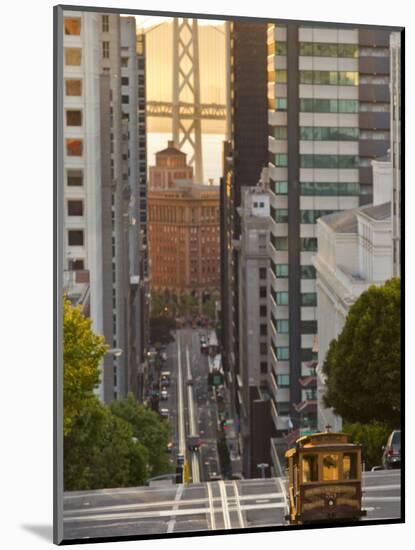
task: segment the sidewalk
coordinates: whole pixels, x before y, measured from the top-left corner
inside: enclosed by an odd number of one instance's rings
[[[239,423],[238,419],[232,418],[230,395],[228,387],[223,386],[222,388],[223,399],[216,399],[218,414],[218,428],[221,433],[222,429],[230,459],[229,470],[226,474],[230,477],[242,477],[242,463],[239,451],[239,442],[238,433]]]

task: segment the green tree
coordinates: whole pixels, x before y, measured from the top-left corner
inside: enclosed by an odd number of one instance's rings
[[[215,313],[216,309],[215,298],[211,297],[203,303],[202,308],[202,313],[208,317],[209,319],[214,320],[215,318]]]
[[[65,490],[86,490],[137,485],[142,485],[148,477],[148,464],[149,452],[141,443],[134,440],[133,427],[126,421],[110,412],[109,408],[99,402],[97,398],[85,400],[81,414],[74,421],[70,434],[64,438],[64,468]]]
[[[345,423],[343,427],[343,432],[351,434],[351,441],[353,442],[362,444],[362,459],[365,463],[365,469],[368,470],[375,466],[380,466],[382,462],[382,446],[384,446],[391,431],[389,426],[382,424],[375,424]]]
[[[159,415],[155,412],[138,403],[131,393],[126,399],[115,401],[111,403],[110,408],[113,414],[129,423],[133,431],[133,436],[148,450],[149,474],[153,477],[170,471],[171,467],[166,450],[167,445],[169,440],[170,430],[169,424],[160,419]]]
[[[178,305],[178,310],[180,315],[196,315],[199,310],[199,302],[197,297],[190,294],[182,294],[180,298],[180,302]]]
[[[64,296],[63,307],[64,318],[63,323],[63,350],[64,372],[64,435],[68,435],[76,418],[81,412],[85,400],[93,398],[93,390],[98,386],[100,378],[99,365],[108,348],[103,337],[95,334],[91,328],[91,320],[83,315],[80,307],[73,307],[68,299]]]
[[[391,428],[399,426],[401,406],[400,383],[401,356],[400,325],[400,280],[395,278],[378,287],[372,286],[363,293],[350,309],[345,325],[338,338],[331,342],[323,367],[323,371],[327,377],[327,390],[324,400],[326,406],[333,407],[335,413],[343,417],[346,421],[367,424],[385,424]]]
[[[157,317],[165,314],[165,309],[168,305],[168,301],[166,298],[165,294],[157,290],[153,289],[151,292],[151,313],[152,317]]]

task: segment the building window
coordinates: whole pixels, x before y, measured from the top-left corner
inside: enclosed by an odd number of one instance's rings
[[[272,132],[271,133],[275,139],[282,140],[286,140],[288,137],[287,127],[285,126],[276,126],[278,127],[274,127]]]
[[[301,306],[306,307],[316,307],[317,305],[317,293],[313,292],[309,292],[311,293],[301,293]]]
[[[266,317],[267,315],[267,306],[265,305],[260,305],[259,309],[259,313],[261,317]]]
[[[284,361],[289,360],[289,347],[276,347],[276,355],[278,360],[280,361]]]
[[[358,182],[351,183],[347,182],[300,182],[300,191],[301,195],[316,196],[355,196],[360,194],[360,186]]]
[[[316,277],[316,270],[314,266],[312,265],[302,265],[300,269],[301,269],[301,278],[304,279],[315,279]]]
[[[81,32],[81,19],[77,18],[66,18],[65,17],[64,22],[65,35],[77,35],[79,36]]]
[[[122,95],[122,104],[129,104],[129,95]]]
[[[277,305],[288,305],[289,301],[289,296],[288,292],[276,292],[276,301]]]
[[[271,186],[275,194],[287,195],[288,191],[288,182],[284,181],[277,181],[271,183]]]
[[[260,336],[267,336],[267,325],[265,324],[261,324],[260,327]]]
[[[300,168],[310,168],[347,169],[356,169],[359,165],[359,157],[356,155],[320,155],[307,154],[303,155],[300,155]]]
[[[263,374],[267,374],[268,370],[268,366],[267,362],[260,362],[260,373]]]
[[[84,244],[84,231],[82,230],[69,230],[68,233],[68,245],[71,246],[83,246]]]
[[[273,217],[276,223],[287,223],[288,221],[288,209],[273,209],[274,216]]]
[[[107,15],[103,15],[102,18],[102,32],[109,32],[109,16]]]
[[[358,72],[346,71],[329,71],[307,70],[305,71],[300,71],[300,83],[303,84],[326,85],[349,85],[358,86]]]
[[[288,264],[276,264],[275,267],[275,274],[277,278],[287,278],[288,276]]]
[[[260,343],[260,355],[266,355],[267,353],[267,343]]]
[[[82,186],[83,184],[83,172],[84,171],[80,170],[70,169],[72,170],[67,170],[67,185],[70,186]]]
[[[68,269],[72,271],[83,270],[84,270],[84,260],[82,259],[70,259],[68,262]]]
[[[67,126],[82,126],[82,111],[80,110],[67,110],[66,113],[66,122]]]
[[[105,58],[109,58],[110,56],[110,45],[109,41],[103,41],[102,44],[102,57]]]
[[[288,374],[284,374],[280,375],[277,375],[277,385],[280,387],[289,387],[290,383],[290,378]]]
[[[286,84],[287,82],[287,70],[276,70],[275,73],[275,82],[279,84]]]
[[[275,55],[287,55],[287,43],[285,42],[276,42],[275,45]]]
[[[351,127],[300,127],[300,140],[329,141],[355,141],[359,139],[359,128]]]
[[[67,210],[68,216],[82,216],[83,214],[83,204],[82,200],[69,200],[67,204]]]
[[[283,334],[287,334],[289,331],[289,320],[287,319],[277,319],[276,322],[276,331],[279,333]]]
[[[359,113],[359,100],[348,100],[326,99],[300,98],[300,112],[333,113]]]
[[[302,238],[300,239],[301,245],[301,251],[307,251],[316,252],[317,250],[317,238]]]
[[[267,273],[266,274],[267,270],[265,267],[261,267],[260,269],[259,267],[259,277],[261,280],[266,279]]]
[[[317,334],[317,322],[316,320],[313,320],[309,321],[301,321],[301,334]]]
[[[121,80],[121,84],[127,86],[129,85],[129,78],[127,77],[122,77]]]
[[[83,152],[83,141],[79,139],[66,139],[66,152],[68,156],[82,156]]]
[[[334,43],[300,42],[300,55],[303,56],[330,57],[357,58],[359,54],[359,49],[357,44],[340,44]]]
[[[121,60],[121,66],[124,67],[128,67],[128,63],[129,59],[128,57],[122,57]]]
[[[69,96],[81,96],[82,94],[82,81],[79,79],[68,79],[66,80],[65,81],[65,87],[66,95]]]
[[[65,64],[68,66],[80,66],[82,61],[82,50],[79,48],[65,48]]]
[[[277,167],[287,167],[288,165],[288,156],[286,153],[282,153],[274,154],[270,153],[270,161]]]
[[[260,298],[266,298],[267,296],[267,288],[264,286],[260,286],[259,289],[259,294]]]
[[[275,101],[275,110],[286,111],[287,109],[287,98],[276,98]]]
[[[272,244],[277,251],[283,251],[288,250],[288,237],[277,237],[272,234],[274,233],[271,233],[270,239]]]

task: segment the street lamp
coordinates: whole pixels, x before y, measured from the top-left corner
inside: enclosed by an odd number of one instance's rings
[[[269,467],[269,464],[265,463],[259,463],[261,464],[257,464],[257,467],[261,469],[261,476],[264,480],[265,476],[265,469]]]

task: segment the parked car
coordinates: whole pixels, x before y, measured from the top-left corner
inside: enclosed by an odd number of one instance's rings
[[[165,387],[170,385],[170,371],[162,371],[160,375],[160,383],[161,387]]]
[[[167,353],[164,351],[161,352],[161,357],[163,361],[167,361]]]
[[[382,464],[385,469],[389,469],[400,468],[401,464],[401,430],[394,430],[389,436],[386,444],[383,448]]]
[[[161,398],[161,400],[167,400],[168,398],[168,393],[167,389],[163,388],[165,389],[162,389],[160,394]]]
[[[166,450],[169,453],[171,453],[173,448],[173,442],[171,441],[169,441],[167,445]]]

